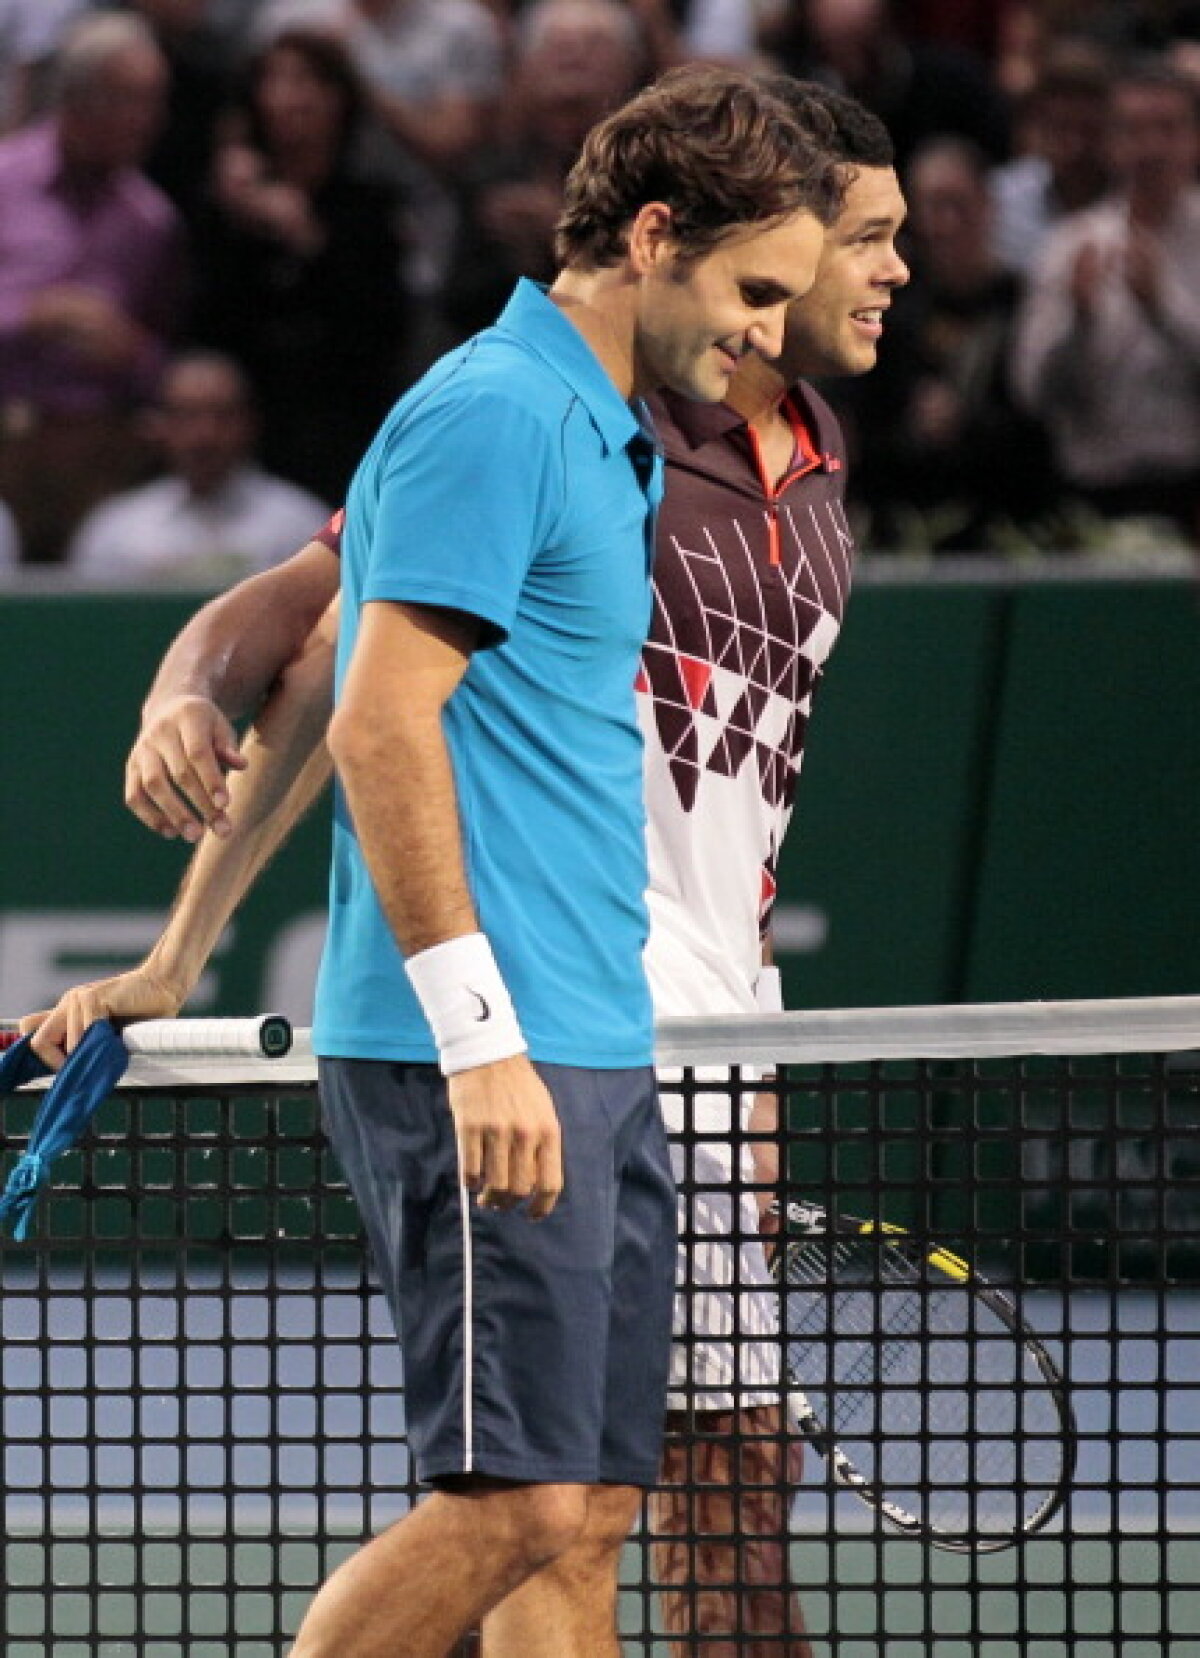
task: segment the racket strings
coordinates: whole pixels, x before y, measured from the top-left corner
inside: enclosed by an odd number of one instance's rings
[[[1053,1498],[1064,1473],[1063,1427],[1057,1401],[1032,1356],[1003,1316],[969,1285],[948,1281],[914,1244],[876,1238],[825,1238],[796,1243],[788,1254],[786,1321],[791,1376],[853,1464],[875,1487],[925,1525],[945,1534],[1004,1537],[1028,1524]]]

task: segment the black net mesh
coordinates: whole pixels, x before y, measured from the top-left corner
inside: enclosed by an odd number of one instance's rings
[[[761,1088],[744,1072],[686,1074],[669,1085],[699,1127],[676,1137],[690,1278],[707,1286],[682,1304],[680,1344],[692,1353],[691,1378],[673,1400],[669,1487],[655,1496],[625,1558],[620,1611],[625,1651],[865,1658],[1186,1658],[1200,1645],[1200,1069],[1185,1056],[879,1063],[790,1069],[775,1084],[781,1127],[748,1113]],[[59,1162],[27,1243],[3,1245],[0,1338],[4,1527],[0,1613],[4,1658],[281,1658],[314,1591],[335,1565],[415,1500],[405,1442],[402,1363],[363,1251],[355,1209],[322,1137],[315,1089],[273,1090],[265,1064],[262,1084],[120,1093],[103,1108],[86,1143]],[[908,1536],[831,1477],[829,1461],[781,1426],[778,1323],[788,1317],[779,1287],[741,1294],[742,1281],[763,1279],[758,1207],[775,1197],[909,1228],[918,1261],[948,1250],[1003,1288],[1062,1376],[1077,1434],[1065,1503],[1043,1529],[993,1553]],[[891,1311],[868,1269],[864,1330],[816,1277],[817,1311],[803,1333],[806,1393],[837,1420],[857,1340],[864,1355],[856,1461],[906,1485],[910,1508],[933,1486],[951,1484],[968,1533],[991,1484],[1017,1513],[1013,1483],[1042,1477],[1024,1449],[1055,1437],[1033,1365],[940,1371],[928,1268],[906,1300],[918,1352],[915,1372],[899,1376],[876,1363]],[[36,1102],[20,1096],[5,1106],[4,1143],[19,1146]],[[983,1315],[959,1312],[959,1346],[984,1339]],[[758,1357],[722,1370],[719,1350]],[[746,1189],[732,1205],[722,1168]],[[994,1463],[982,1443],[1018,1449]]]

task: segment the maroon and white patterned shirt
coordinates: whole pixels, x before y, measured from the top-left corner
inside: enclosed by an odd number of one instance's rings
[[[651,926],[646,961],[658,1016],[753,1012],[762,945],[774,900],[778,853],[790,818],[814,696],[841,626],[851,584],[854,548],[844,508],[845,451],[840,429],[830,407],[809,387],[800,385],[787,404],[798,442],[794,464],[776,485],[767,479],[745,420],[723,405],[701,405],[665,393],[649,401],[669,466],[655,559],[653,622],[638,681],[638,701],[646,751]]]

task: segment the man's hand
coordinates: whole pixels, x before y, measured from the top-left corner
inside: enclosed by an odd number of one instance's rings
[[[55,340],[75,353],[78,357],[103,369],[123,371],[135,361],[141,341],[140,331],[121,308],[104,293],[83,284],[65,282],[44,286],[35,294],[26,314],[26,325],[30,332]]]
[[[771,1078],[764,1078],[764,1087],[756,1093],[748,1124],[754,1175],[754,1195],[759,1213],[760,1238],[768,1267],[773,1267],[778,1245],[780,1218],[776,1204],[779,1198],[781,1167],[779,1129],[779,1095],[768,1087]]]
[[[507,1210],[525,1202],[530,1220],[544,1218],[554,1207],[563,1188],[561,1129],[552,1098],[528,1059],[521,1055],[459,1072],[448,1079],[449,1102],[455,1125],[461,1176],[465,1187],[477,1193],[481,1206]]]
[[[1163,259],[1161,240],[1143,227],[1130,225],[1125,251],[1124,270],[1126,283],[1131,293],[1152,320],[1159,315]]]
[[[89,1028],[98,1019],[109,1018],[121,1024],[143,1019],[175,1017],[184,999],[184,992],[144,965],[121,975],[75,987],[64,995],[52,1011],[32,1014],[20,1020],[21,1035],[34,1034],[32,1049],[51,1068],[58,1070]]]
[[[1084,242],[1077,250],[1070,274],[1069,290],[1078,318],[1086,324],[1095,317],[1111,257],[1093,242]]]
[[[166,838],[197,842],[206,826],[219,836],[228,836],[231,828],[226,812],[229,798],[225,782],[226,771],[246,767],[233,726],[212,700],[196,695],[182,695],[169,700],[146,717],[126,764],[125,803],[144,825]]]

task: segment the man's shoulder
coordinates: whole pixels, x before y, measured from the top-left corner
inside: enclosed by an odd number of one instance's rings
[[[465,429],[495,430],[497,437],[513,423],[525,429],[557,431],[577,395],[558,370],[519,335],[494,324],[445,357],[411,388],[393,412],[401,427],[426,418],[462,422]]]
[[[448,487],[497,499],[529,489],[535,475],[559,490],[565,488],[567,461],[563,433],[569,404],[561,382],[513,342],[478,335],[435,364],[394,405],[356,475],[369,496],[397,486],[411,498],[442,499]]]

